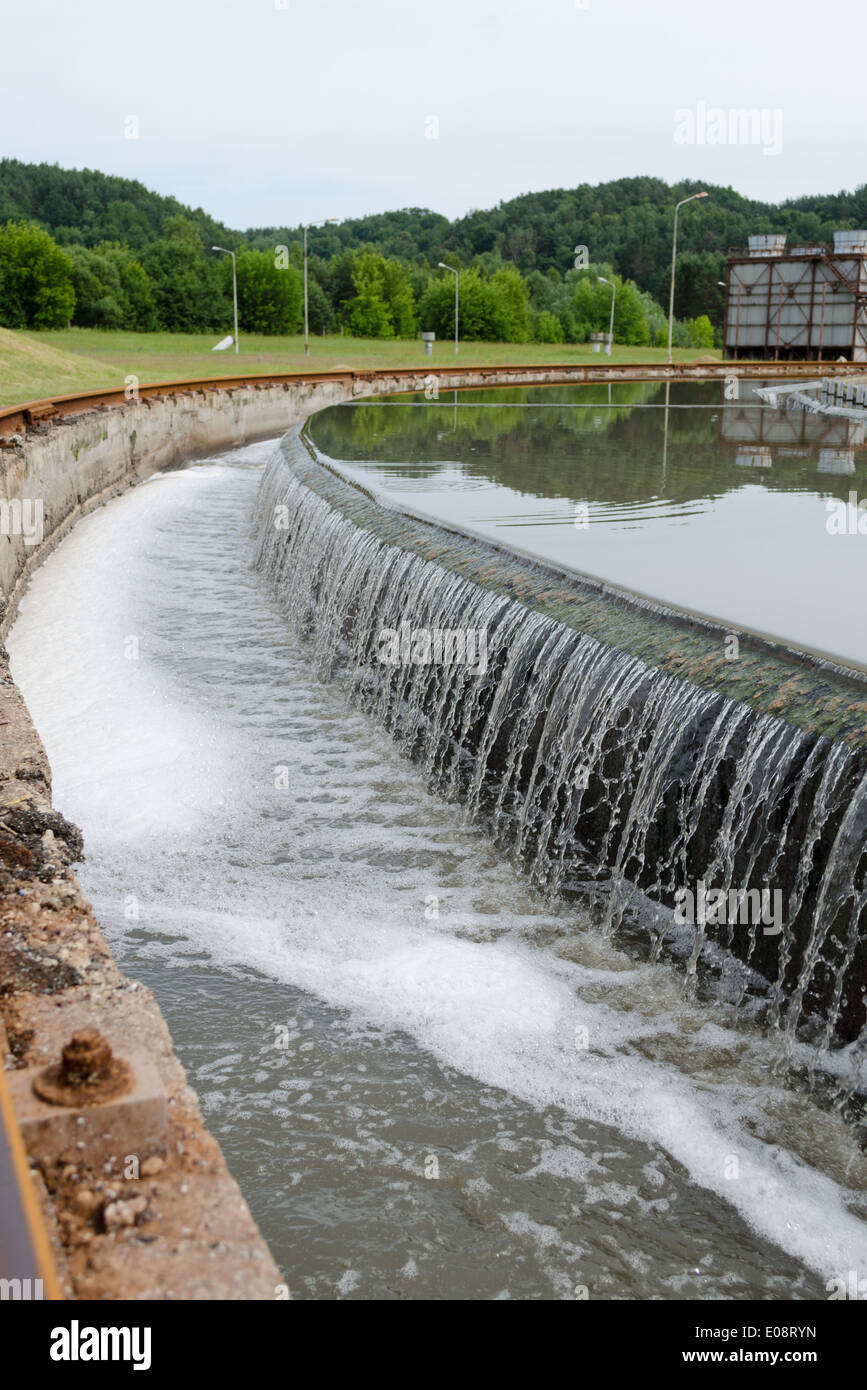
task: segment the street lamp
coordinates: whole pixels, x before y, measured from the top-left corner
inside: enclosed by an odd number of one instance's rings
[[[599,276],[597,278],[600,283],[608,284],[612,289],[612,295],[610,319],[609,338],[606,351],[610,357],[613,340],[613,328],[615,307],[616,295],[616,285],[605,277]]]
[[[239,351],[238,338],[238,310],[237,289],[236,266],[236,259],[235,252],[229,249],[218,246],[212,246],[212,250],[225,253],[230,255],[232,259],[233,273],[233,292],[234,314],[234,342],[236,355]]]
[[[338,222],[338,218],[322,218],[304,226],[304,244],[303,259],[304,281],[304,309],[305,357],[309,357],[309,330],[308,307],[308,267],[307,234],[308,228]]]
[[[459,350],[458,346],[459,336],[458,328],[459,316],[459,284],[458,271],[444,263],[440,262],[437,267],[448,270],[455,275],[455,354],[457,355]]]
[[[668,363],[672,363],[672,342],[675,277],[675,272],[678,212],[680,207],[689,202],[698,199],[705,198],[709,195],[705,190],[682,200],[676,204],[674,215],[674,224],[670,297],[668,343]]]

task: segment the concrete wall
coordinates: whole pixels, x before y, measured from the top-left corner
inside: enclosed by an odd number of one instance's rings
[[[214,389],[136,400],[117,407],[101,407],[80,415],[63,416],[3,441],[0,450],[0,507],[11,502],[0,522],[0,561],[0,635],[6,636],[22,589],[33,569],[83,514],[154,472],[252,441],[279,435],[312,412],[346,398],[348,391],[341,383],[329,382],[314,386],[247,387],[229,391]],[[42,507],[42,539],[33,542],[34,505]],[[24,504],[19,518],[14,509],[15,502]]]

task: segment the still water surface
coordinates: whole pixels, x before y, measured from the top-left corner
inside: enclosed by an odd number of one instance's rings
[[[609,385],[441,393],[436,401],[417,396],[336,406],[312,418],[309,429],[316,446],[385,499],[538,557],[740,628],[751,629],[854,665],[867,666],[867,454],[863,427],[845,419],[771,409],[761,403],[751,382],[738,383],[739,401],[725,400],[723,383],[662,385],[630,382]],[[835,534],[837,509],[846,505],[847,534]],[[852,491],[861,503],[848,507]]]

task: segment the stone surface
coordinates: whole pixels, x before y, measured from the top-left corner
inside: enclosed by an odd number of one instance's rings
[[[141,1164],[148,1158],[165,1155],[168,1143],[167,1097],[160,1076],[146,1054],[126,1050],[123,1057],[132,1069],[133,1087],[128,1093],[106,1103],[76,1108],[48,1103],[33,1092],[33,1083],[43,1072],[39,1066],[8,1072],[7,1079],[21,1130],[29,1155],[44,1168],[61,1162],[87,1165],[98,1169],[110,1165],[112,1170],[120,1172],[132,1156]]]

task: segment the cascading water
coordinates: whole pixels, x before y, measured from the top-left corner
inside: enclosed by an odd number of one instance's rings
[[[822,1044],[857,1041],[856,1061],[864,1048],[865,914],[867,907],[867,768],[862,750],[813,734],[659,670],[366,531],[301,482],[279,452],[265,474],[258,502],[257,559],[297,632],[311,640],[320,674],[341,676],[362,708],[377,715],[438,790],[462,802],[544,891],[559,897],[583,896],[594,906],[605,929],[685,957],[688,990],[713,976],[727,999],[746,1001],[791,1038],[798,1031]],[[783,915],[715,925],[712,912],[697,914],[688,933],[673,912],[680,890],[696,887],[740,894],[743,903],[779,895]],[[461,633],[466,659],[437,662],[429,649],[437,633]]]
[[[344,684],[318,682],[310,668],[355,670],[343,611],[323,608],[326,557],[356,565],[352,620],[378,601],[364,591],[362,550],[385,592],[415,567],[344,520],[363,494],[292,453],[292,467],[316,488],[347,491],[346,512],[324,509],[288,482],[284,453],[304,448],[290,438],[258,501],[260,534],[270,505],[289,497],[288,530],[270,554],[287,593],[297,582],[299,639],[251,566],[250,519],[271,445],[259,445],[152,479],[85,518],[35,572],[9,640],[13,669],[51,759],[55,806],[83,829],[86,859],[77,872],[123,971],[154,990],[189,1078],[295,1298],[553,1298],[724,1299],[825,1299],[829,1285],[867,1268],[867,1171],[850,1112],[830,1108],[828,1084],[790,1084],[785,1060],[805,1070],[812,1051],[797,1039],[766,1036],[705,999],[684,999],[678,973],[595,931],[584,903],[548,902],[451,800],[428,793],[419,766],[404,758],[376,720],[348,707]],[[455,669],[418,704],[417,687],[381,663],[358,671],[354,689],[375,709],[387,676],[404,702],[389,708],[402,741],[506,837],[524,810],[523,845],[533,867],[540,822],[552,825],[538,880],[588,893],[609,885],[588,844],[577,859],[566,818],[556,830],[540,788],[557,775],[556,752],[597,708],[590,688],[579,705],[558,684],[530,802],[520,795],[517,730],[532,707],[519,682],[579,650],[575,637],[540,623],[528,609],[455,578],[440,590],[444,612],[495,623],[515,662],[512,684],[467,683]],[[603,649],[596,677],[609,698],[649,699],[640,668]],[[847,879],[859,827],[843,813],[827,892]],[[829,799],[840,772],[817,743],[800,768],[804,787],[824,768]],[[844,1090],[853,1048],[820,1059]],[[511,793],[497,773],[496,761],[516,764]],[[696,795],[714,763],[694,772]],[[491,646],[488,669],[506,669]]]

